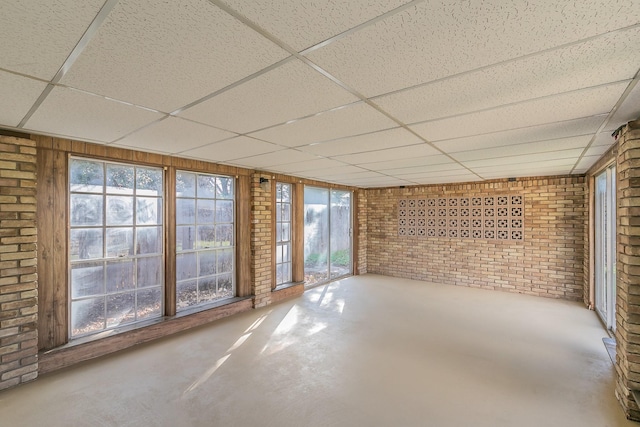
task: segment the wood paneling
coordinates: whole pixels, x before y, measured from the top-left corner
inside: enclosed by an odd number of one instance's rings
[[[304,282],[304,185],[300,183],[295,183],[292,187],[293,192],[292,215],[292,227],[293,231],[292,236],[292,282]]]
[[[238,297],[243,297],[251,295],[251,264],[252,260],[251,255],[251,214],[250,209],[251,177],[242,175],[237,178],[236,207],[236,289]]]

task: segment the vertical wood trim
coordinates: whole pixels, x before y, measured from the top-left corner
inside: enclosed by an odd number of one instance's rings
[[[358,215],[360,211],[360,203],[359,190],[352,191],[351,218],[352,240],[351,244],[352,246],[352,275],[359,275],[359,262],[358,264],[359,256],[359,226]]]
[[[242,297],[251,295],[251,264],[252,260],[251,253],[251,213],[250,208],[251,186],[251,177],[242,175],[236,178],[236,182],[237,186],[236,191],[236,288],[237,296]]]
[[[52,173],[53,169],[53,154],[52,150],[38,149],[37,154],[37,212],[36,216],[38,231],[38,243],[37,248],[38,260],[38,349],[49,349],[53,347],[54,337],[54,323],[53,319],[54,305],[54,278],[55,264],[53,258],[53,223],[54,202],[53,185],[54,177]]]
[[[165,286],[165,315],[173,317],[176,313],[176,213],[176,171],[175,167],[165,168],[165,223],[166,231],[164,235],[166,236],[165,247],[165,276],[164,280]]]
[[[54,209],[52,213],[53,219],[53,279],[53,294],[54,299],[53,306],[53,346],[58,346],[68,342],[69,317],[68,306],[68,258],[67,241],[68,213],[67,173],[68,157],[67,152],[54,152],[53,167],[53,185]]]
[[[272,210],[271,221],[271,245],[272,249],[271,253],[272,257],[271,262],[272,267],[271,270],[271,290],[274,291],[277,285],[276,274],[276,228],[277,224],[276,220],[277,216],[276,208],[276,182],[275,178],[270,180],[271,190],[270,194]],[[292,230],[289,231],[292,233]]]
[[[293,198],[292,203],[292,227],[293,231],[292,238],[292,278],[293,282],[300,282],[304,281],[304,185],[300,183],[294,183],[292,187]]]

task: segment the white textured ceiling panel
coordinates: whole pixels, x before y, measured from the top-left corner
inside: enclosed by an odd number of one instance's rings
[[[464,171],[468,172],[469,171],[458,163],[451,161],[446,163],[430,164],[425,164],[420,166],[402,167],[394,169],[388,169],[384,170],[385,174],[397,176],[428,174],[435,174],[448,175],[450,172],[455,173],[459,171]]]
[[[611,131],[603,131],[605,132],[601,132],[596,135],[593,143],[592,146],[602,146],[611,147],[615,142],[615,140],[613,136]]]
[[[89,91],[166,112],[170,112],[253,73],[288,56],[286,52],[221,10],[205,0],[192,0],[168,1],[161,4],[151,1],[120,0],[62,82]]]
[[[13,127],[17,126],[30,109],[33,104],[45,88],[47,84],[36,80],[30,79],[5,72],[0,71],[0,123]]]
[[[312,154],[302,152],[292,149],[283,149],[279,146],[279,151],[277,151],[251,157],[245,156],[233,159],[233,164],[249,167],[265,169],[274,166],[289,163],[317,160],[319,157]]]
[[[563,175],[568,175],[572,167],[571,165],[561,166],[549,166],[541,165],[536,167],[526,168],[516,168],[512,170],[498,171],[494,171],[482,173],[482,177],[485,179],[498,179],[505,178],[505,175],[516,178],[519,177],[544,176]]]
[[[576,168],[576,172],[578,171],[582,171],[582,173],[586,172],[592,166],[600,159],[601,155],[595,155],[591,156],[586,156],[581,159]]]
[[[307,118],[253,133],[252,136],[285,146],[294,147],[305,145],[317,142],[346,137],[398,126],[395,122],[365,103],[358,103],[342,108],[336,109]]]
[[[182,156],[205,160],[214,162],[219,161],[226,161],[249,156],[262,154],[276,151],[282,148],[273,144],[244,136],[238,137],[182,152]]]
[[[412,89],[377,98],[375,102],[388,112],[405,123],[412,123],[466,113],[526,100],[632,78],[638,70],[640,59],[640,28],[612,33],[583,43],[501,64],[469,73],[438,81]]]
[[[48,80],[53,78],[78,42],[89,25],[96,16],[104,2],[103,0],[88,0],[84,1],[68,0],[55,0],[43,1],[31,0],[29,1],[3,1],[0,8],[0,67],[14,71]]]
[[[580,136],[521,144],[515,144],[507,146],[477,150],[454,153],[453,157],[458,161],[465,162],[472,160],[489,159],[509,156],[526,155],[572,149],[584,149],[589,143],[592,137],[591,135]]]
[[[298,60],[294,60],[256,78],[222,93],[185,111],[179,115],[198,121],[240,133],[244,133],[283,123],[293,119],[303,117],[357,101],[356,97],[310,67]]]
[[[541,51],[635,24],[640,21],[640,10],[634,0],[604,2],[595,0],[575,2],[551,2],[547,0],[533,0],[525,2],[505,2],[501,0],[490,0],[471,2],[450,0],[442,2],[423,2],[309,54],[310,59],[367,96],[374,96]]]
[[[141,127],[161,118],[161,114],[152,112],[148,110],[109,100],[102,97],[91,95],[71,89],[55,87],[39,108],[27,122],[24,129],[51,134],[68,136],[74,139],[109,143]]]
[[[440,154],[440,152],[431,146],[425,143],[422,143],[410,146],[399,147],[383,150],[379,150],[333,157],[334,159],[352,164],[365,164],[379,161],[381,159],[385,159],[390,161],[410,158],[430,156]]]
[[[420,157],[416,158],[406,159],[387,161],[381,160],[377,162],[374,162],[363,165],[364,168],[376,171],[383,171],[402,168],[426,166],[444,164],[452,164],[453,162],[446,155],[433,155],[435,156]]]
[[[547,160],[534,163],[525,160],[518,163],[504,163],[499,165],[483,166],[474,167],[473,171],[485,178],[490,177],[495,177],[501,174],[502,177],[505,177],[505,173],[512,177],[514,173],[519,173],[535,175],[535,171],[546,172],[550,170],[558,171],[562,174],[569,174],[574,165],[578,157],[572,157],[553,160]]]
[[[547,161],[557,160],[572,159],[575,163],[583,151],[583,147],[576,149],[560,150],[556,151],[531,154],[498,157],[474,160],[468,160],[461,163],[475,171],[479,170],[484,167],[488,167],[508,165],[534,163],[543,163]]]
[[[440,184],[444,182],[451,183],[458,183],[471,182],[482,181],[478,176],[471,174],[466,175],[453,176],[441,177],[435,177],[419,178],[411,180],[413,184],[425,185],[429,185]]]
[[[324,158],[317,158],[317,159],[306,161],[286,164],[270,167],[268,170],[285,173],[292,173],[301,176],[305,176],[305,173],[317,170],[345,166],[345,164],[337,161]]]
[[[365,0],[333,1],[329,0],[311,1],[287,0],[275,2],[268,0],[222,0],[227,4],[285,43],[299,51],[303,49],[314,45],[331,37],[385,13],[410,1],[411,0]]]
[[[360,153],[388,148],[399,147],[417,144],[423,141],[420,138],[403,128],[396,128],[357,136],[325,142],[308,146],[300,147],[301,150],[318,155],[329,156],[336,156],[356,153]]]
[[[309,176],[316,178],[334,178],[338,177],[342,178],[351,176],[352,178],[356,174],[368,173],[365,169],[356,166],[350,165],[344,165],[346,166],[341,166],[323,169],[309,172]]]
[[[236,136],[236,134],[208,126],[174,117],[169,117],[166,119],[152,124],[116,142],[116,144],[139,150],[174,154],[183,152],[191,149]]]
[[[595,156],[600,157],[606,153],[610,148],[609,146],[592,146],[586,151],[585,156],[589,157],[590,156]]]
[[[440,178],[445,177],[448,179],[452,177],[463,176],[472,176],[477,178],[477,176],[465,169],[458,169],[460,170],[441,172],[427,172],[412,174],[398,174],[393,176],[408,180],[413,180],[431,178]]]
[[[619,108],[615,111],[607,125],[607,130],[614,130],[630,121],[640,119],[640,83],[636,83]]]
[[[557,95],[474,113],[412,125],[412,129],[429,140],[440,140],[474,135],[545,124],[608,113],[613,107],[630,82],[621,82]]]
[[[602,115],[594,116],[552,123],[502,131],[476,135],[452,139],[446,139],[435,142],[435,145],[450,154],[465,151],[507,146],[508,145],[560,139],[574,136],[591,135],[597,131],[606,118],[606,114]]]

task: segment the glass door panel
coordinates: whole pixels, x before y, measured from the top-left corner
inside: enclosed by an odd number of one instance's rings
[[[308,286],[324,282],[328,280],[329,242],[329,190],[319,188],[305,187],[304,194],[304,261],[305,283]]]
[[[615,331],[616,245],[616,204],[615,165],[595,177],[595,240],[594,244],[595,254],[595,304],[596,310],[609,330]]]
[[[331,252],[330,261],[330,277],[331,279],[351,274],[351,245],[351,192],[333,190],[331,192],[330,231],[330,248]]]

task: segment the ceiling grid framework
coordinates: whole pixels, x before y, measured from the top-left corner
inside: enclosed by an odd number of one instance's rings
[[[90,0],[79,5],[71,0],[54,0],[50,2],[2,3],[0,15],[0,127],[252,168],[358,187],[380,187],[461,182],[508,177],[583,174],[613,143],[612,130],[640,116],[640,49],[640,9],[633,0],[569,1],[530,0],[506,3],[499,0],[477,2],[401,0],[303,1],[180,0],[162,3],[151,0]]]

